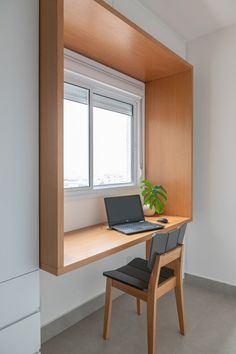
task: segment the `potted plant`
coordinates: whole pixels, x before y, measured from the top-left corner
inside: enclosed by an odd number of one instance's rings
[[[143,203],[144,215],[147,216],[151,216],[155,214],[156,213],[160,214],[163,213],[165,206],[166,201],[167,203],[167,192],[162,185],[154,185],[148,180],[146,179],[142,181],[140,186],[141,190],[141,195],[143,198]]]

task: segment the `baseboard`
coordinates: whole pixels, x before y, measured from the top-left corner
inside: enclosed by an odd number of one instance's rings
[[[41,328],[41,340],[42,344],[70,327],[74,325],[94,312],[98,310],[104,306],[105,297],[105,293],[100,295],[73,310]],[[119,297],[123,293],[113,288],[113,299]]]
[[[200,287],[203,287],[213,291],[227,295],[236,296],[236,286],[235,286],[225,283],[198,276],[187,273],[185,273],[184,282],[188,284]]]

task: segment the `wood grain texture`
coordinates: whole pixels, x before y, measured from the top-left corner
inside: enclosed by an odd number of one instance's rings
[[[147,232],[131,235],[125,235],[113,230],[108,230],[106,225],[101,224],[90,227],[66,233],[64,240],[64,268],[61,272],[67,272],[103,258],[150,239],[154,231]],[[167,232],[189,221],[189,219],[181,217],[165,216],[170,220],[164,230],[160,230],[159,232]],[[156,217],[145,219],[155,223]]]
[[[148,354],[156,354],[156,336],[157,326],[156,322],[157,312],[157,304],[156,297],[148,292],[147,309],[147,328],[148,348]]]
[[[64,0],[65,11],[64,14],[65,32],[64,33],[65,47],[137,79],[145,82],[150,81],[184,71],[189,69],[192,66],[122,15],[103,1],[87,0]]]
[[[64,226],[64,197],[63,174],[63,100],[64,96],[63,91],[63,67],[64,63],[63,52],[63,0],[41,0],[40,3],[40,267],[56,275],[59,269],[63,266],[63,248]]]
[[[179,246],[171,252],[165,253],[161,258],[161,267],[163,267],[169,264],[170,264],[177,259],[181,257],[181,254],[182,246]]]
[[[107,278],[106,283],[106,296],[104,314],[104,320],[103,337],[104,339],[108,339],[109,335],[111,318],[112,306],[112,279]]]
[[[145,247],[146,249],[145,250],[146,258],[148,261],[150,254],[151,244],[151,240],[147,240],[146,243]]]
[[[142,314],[143,310],[143,302],[139,299],[137,298],[136,300],[137,314],[140,315]]]
[[[158,291],[156,297],[158,299],[160,298],[170,291],[175,288],[176,284],[176,277],[174,276],[164,282],[160,284],[159,288],[158,286]]]
[[[146,125],[145,129],[146,139],[145,145],[146,163],[146,178],[150,179],[153,183],[160,183],[168,190],[168,202],[164,212],[170,215],[180,215],[192,218],[192,115],[192,70],[190,70],[179,74],[150,82],[146,84]]]
[[[183,280],[183,262],[184,246],[182,246],[181,249],[181,256],[176,262],[175,272],[176,280],[176,284],[175,293],[177,309],[179,322],[180,332],[183,335],[187,334],[186,333],[186,327],[185,312],[184,301]]]
[[[148,354],[156,354],[156,325],[157,305],[157,301],[158,286],[160,274],[161,267],[160,264],[161,260],[161,256],[157,256],[155,262],[150,278],[148,287],[147,296],[147,327],[148,349]]]

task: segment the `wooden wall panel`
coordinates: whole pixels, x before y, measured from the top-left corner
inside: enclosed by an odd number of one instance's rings
[[[169,201],[165,211],[168,215],[188,217],[192,218],[192,66],[139,28],[101,0],[40,0],[40,268],[57,275],[69,270],[64,265],[64,204],[63,157],[63,126],[64,46],[145,82],[149,81],[146,85],[146,176],[154,182],[162,183],[169,192]],[[78,267],[78,261],[74,265],[70,265],[70,270]]]
[[[146,84],[146,177],[153,182],[157,182],[162,184],[167,188],[169,201],[164,212],[169,215],[192,217],[192,93],[192,69],[182,73],[150,82]]]
[[[128,75],[142,81],[146,82],[187,70],[191,65],[162,44],[122,15],[113,8],[101,0],[64,0],[65,11],[64,16],[65,28],[64,35],[65,47]]]
[[[63,91],[64,54],[63,31],[63,0],[41,0],[40,3],[40,267],[52,273],[57,274],[59,268],[63,267],[63,249],[64,227],[64,198],[63,175],[63,100],[64,96]]]

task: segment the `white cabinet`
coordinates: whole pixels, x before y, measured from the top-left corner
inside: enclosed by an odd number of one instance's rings
[[[0,282],[28,273],[38,268],[38,168],[38,1],[23,0],[19,1],[11,0],[4,1],[0,0],[0,41],[1,45],[0,68],[0,185]]]
[[[4,329],[0,331],[0,354],[34,354],[40,352],[40,337],[38,329],[40,325],[40,319],[39,314],[35,314]]]
[[[40,351],[40,323],[39,308],[39,282],[38,275],[39,239],[38,176],[38,58],[38,19],[39,15],[38,0],[0,0],[0,41],[1,45],[0,68],[0,203],[0,223],[1,227],[0,236],[0,354],[34,354]]]
[[[11,324],[39,311],[39,276],[38,271],[19,277],[2,283],[0,283],[0,330],[5,327]]]

